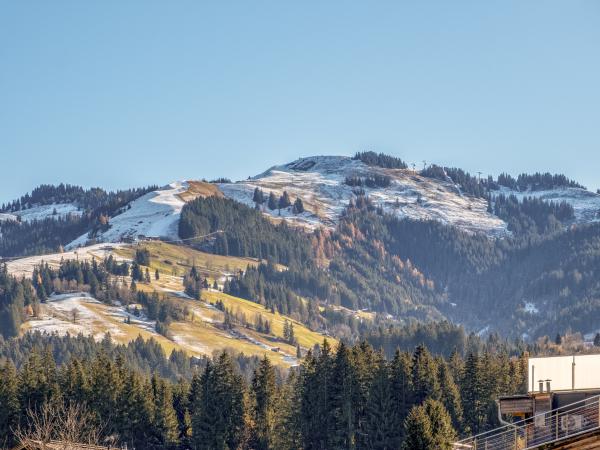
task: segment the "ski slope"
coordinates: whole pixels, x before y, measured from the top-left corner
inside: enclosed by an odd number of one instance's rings
[[[382,207],[385,212],[401,217],[428,220],[435,220],[473,232],[482,232],[491,236],[500,237],[508,234],[506,222],[487,212],[487,204],[484,199],[463,195],[455,184],[423,177],[411,170],[389,169],[369,166],[358,160],[341,156],[317,156],[300,159],[286,165],[276,166],[248,180],[219,185],[220,190],[228,197],[253,207],[253,190],[259,186],[267,195],[272,191],[278,197],[286,190],[293,202],[297,196],[302,199],[307,212],[296,216],[289,209],[271,211],[263,207],[264,212],[275,218],[281,217],[295,224],[312,228],[320,226],[331,227],[335,225],[344,209],[355,195],[354,188],[345,184],[346,177],[353,176],[385,175],[391,177],[391,185],[385,188],[362,188],[375,205]]]
[[[137,240],[140,236],[151,237],[159,237],[171,239],[178,239],[178,226],[181,210],[185,202],[179,196],[188,190],[188,182],[182,181],[172,183],[158,190],[149,193],[133,201],[125,212],[111,218],[109,222],[110,228],[96,237],[96,241],[109,242],[117,242],[127,239]],[[68,244],[65,248],[70,249],[85,245],[89,238],[87,233]]]

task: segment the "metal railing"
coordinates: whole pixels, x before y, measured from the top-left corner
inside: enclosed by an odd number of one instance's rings
[[[546,412],[538,414],[530,418],[464,439],[453,444],[454,450],[523,450],[534,449],[541,445],[563,440],[567,438],[576,436],[600,428],[600,396],[596,396]]]

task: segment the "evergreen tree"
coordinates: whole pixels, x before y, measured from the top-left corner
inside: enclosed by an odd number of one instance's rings
[[[424,345],[419,345],[414,351],[412,363],[412,378],[413,400],[414,404],[419,404],[428,398],[440,399],[440,389],[437,372],[436,362]]]
[[[394,420],[393,408],[394,409],[390,375],[388,364],[382,359],[379,364],[375,373],[373,381],[370,388],[366,409],[363,434],[365,435],[365,448],[372,450],[390,450],[394,448],[398,448],[397,435],[397,424]]]
[[[159,271],[157,268],[155,271],[155,279],[156,281],[160,280],[160,276]]]
[[[202,376],[200,383],[201,387],[197,396],[193,403],[192,427],[193,431],[192,442],[194,449],[206,449],[223,450],[236,448],[241,443],[244,422],[243,383],[239,376],[235,373],[230,356],[224,351],[214,364],[208,363]]]
[[[421,405],[415,405],[410,411],[404,423],[404,429],[405,439],[402,448],[405,450],[431,450],[436,449],[431,422],[426,412],[425,408]]]
[[[252,416],[254,426],[252,443],[255,450],[266,450],[277,448],[273,445],[274,439],[275,416],[277,411],[275,409],[276,397],[275,371],[269,360],[265,355],[254,373],[252,381],[252,397],[253,401]]]
[[[177,419],[173,405],[172,391],[165,381],[154,375],[151,380],[152,392],[154,401],[153,422],[153,428],[155,433],[156,445],[157,448],[175,448],[179,440],[179,432]]]
[[[596,333],[593,343],[594,343],[594,346],[599,347],[600,347],[600,333]]]
[[[13,431],[16,430],[19,422],[20,408],[18,394],[18,382],[16,370],[13,364],[7,360],[0,369],[0,447],[5,448],[11,448],[15,443],[13,439],[14,434]]]
[[[254,191],[253,198],[253,202],[259,205],[263,204],[265,200],[264,201],[264,196],[263,192],[260,188],[256,187]]]
[[[150,442],[154,437],[150,435],[154,420],[152,397],[147,394],[151,391],[151,386],[146,386],[146,383],[136,374],[132,371],[123,375],[124,380],[122,394],[119,400],[117,412],[117,416],[120,427],[121,441],[128,444],[131,448],[140,448]]]
[[[302,199],[299,197],[297,197],[294,203],[293,210],[294,214],[300,214],[304,212],[305,210]]]
[[[424,402],[423,407],[431,425],[431,432],[433,444],[432,448],[443,450],[452,450],[452,444],[456,439],[456,433],[452,426],[452,421],[448,413],[441,402],[432,399],[428,399]]]
[[[401,444],[403,435],[403,425],[412,404],[412,377],[411,358],[408,353],[402,353],[397,349],[390,368],[390,391],[392,408],[390,412],[390,420],[394,425],[389,438],[393,448],[399,448]]]
[[[351,355],[348,348],[344,343],[340,343],[333,362],[331,390],[331,412],[333,416],[332,430],[329,436],[329,440],[332,444],[328,448],[335,449],[350,449],[355,448],[356,440],[356,415],[358,412],[355,406],[355,400],[358,393],[357,374],[351,360]]]
[[[274,193],[272,191],[269,196],[267,205],[270,210],[274,210],[278,208],[278,201]]]
[[[439,373],[439,383],[442,391],[441,400],[447,412],[449,413],[452,420],[452,425],[454,429],[458,430],[462,429],[463,419],[462,403],[459,389],[455,382],[448,364],[443,360],[438,361]]]
[[[291,205],[291,202],[288,194],[285,190],[282,195],[280,197],[278,201],[278,208],[279,210],[287,208]]]
[[[484,427],[487,413],[486,402],[484,401],[485,389],[484,382],[479,357],[473,353],[469,353],[466,360],[461,387],[463,407],[464,420],[468,430],[473,434],[479,433]]]

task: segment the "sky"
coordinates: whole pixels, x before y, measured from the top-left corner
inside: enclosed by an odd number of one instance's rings
[[[113,189],[191,179],[224,177],[242,179],[298,157],[325,154],[350,155],[363,150],[384,151],[420,165],[425,161],[488,174],[546,171],[563,173],[594,189],[600,188],[600,4],[596,1],[331,1],[119,1],[0,1],[0,202],[16,198],[39,184],[60,182]]]

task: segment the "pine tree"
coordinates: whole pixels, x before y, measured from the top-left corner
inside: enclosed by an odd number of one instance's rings
[[[441,402],[432,399],[428,399],[422,404],[426,414],[431,424],[431,431],[433,442],[432,448],[443,450],[452,450],[452,444],[456,439],[456,433],[452,426],[452,422],[450,416]]]
[[[300,214],[304,212],[305,211],[302,199],[299,197],[297,197],[294,203],[293,210],[294,214]]]
[[[291,202],[288,194],[287,191],[284,191],[278,202],[278,208],[279,210],[287,208],[291,205]]]
[[[258,205],[260,205],[264,203],[264,196],[263,192],[260,188],[256,187],[254,191],[253,198],[253,202],[257,204]]]
[[[397,443],[395,439],[397,425],[394,421],[393,408],[393,397],[391,391],[390,371],[386,362],[383,358],[378,366],[372,383],[370,387],[368,399],[366,407],[364,425],[362,432],[365,436],[365,448],[375,450],[385,450],[397,448]]]
[[[239,375],[235,374],[231,358],[227,353],[223,352],[214,364],[208,363],[200,380],[200,389],[192,404],[193,409],[192,422],[192,443],[194,449],[206,449],[223,450],[236,448],[241,443],[244,420],[243,384]]]
[[[469,353],[466,360],[461,389],[461,394],[463,405],[463,411],[465,424],[473,435],[480,432],[485,424],[487,412],[486,409],[486,404],[484,400],[485,392],[485,388],[479,357],[473,353]]]
[[[413,400],[414,404],[419,404],[428,398],[439,399],[441,393],[437,373],[437,369],[435,361],[425,346],[419,345],[414,351],[412,365],[412,376]]]
[[[441,401],[452,419],[453,428],[458,430],[462,429],[463,417],[462,404],[459,389],[455,382],[447,363],[442,359],[438,362],[439,372],[439,383],[442,389]]]
[[[18,382],[16,369],[11,362],[6,361],[0,369],[0,447],[7,448],[11,448],[15,443],[13,439],[14,434],[13,432],[17,427],[19,422],[20,408],[18,394]]]
[[[355,369],[351,361],[351,355],[348,348],[344,343],[340,343],[337,350],[333,363],[331,389],[330,393],[331,410],[333,417],[332,429],[329,438],[330,444],[328,448],[335,449],[351,449],[355,448],[356,438],[356,416],[357,412],[354,401],[358,393],[357,376]]]
[[[177,418],[173,406],[172,392],[169,386],[154,374],[151,380],[152,392],[154,401],[153,418],[153,429],[155,433],[156,443],[156,448],[175,448],[179,440],[179,434]]]
[[[278,205],[278,201],[273,192],[271,192],[269,196],[267,205],[270,210],[274,210],[277,209]]]
[[[432,425],[424,407],[421,405],[415,405],[410,411],[404,423],[404,429],[405,439],[402,448],[405,450],[431,450],[436,449],[434,442],[434,437],[432,433]]]
[[[159,271],[157,268],[155,271],[155,279],[156,281],[160,280],[160,276]]]
[[[119,399],[117,411],[117,419],[120,429],[121,441],[129,446],[133,448],[140,448],[147,444],[153,437],[151,435],[154,419],[152,397],[147,394],[152,390],[136,373],[130,371],[123,375],[124,380],[122,394]]]
[[[412,404],[412,379],[411,358],[409,353],[401,353],[398,349],[391,364],[390,372],[391,394],[392,409],[390,413],[390,419],[394,425],[390,437],[390,441],[392,444],[392,448],[399,448],[401,444],[404,431],[403,425]]]
[[[275,405],[276,392],[275,375],[275,371],[269,360],[265,355],[254,372],[252,383],[252,394],[253,404],[252,408],[253,430],[253,437],[252,442],[254,450],[262,450],[275,449],[273,444],[274,440],[275,414],[276,416]]]

